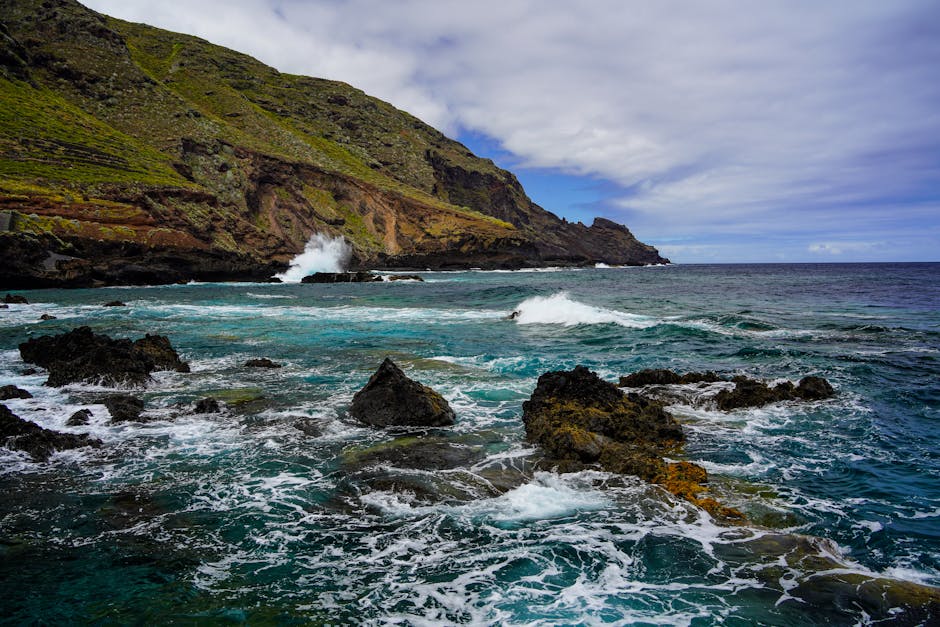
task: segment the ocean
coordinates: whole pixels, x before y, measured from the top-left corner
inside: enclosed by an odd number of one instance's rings
[[[104,442],[102,448],[59,452],[44,464],[0,448],[0,621],[10,624],[248,624],[753,625],[868,624],[879,617],[832,581],[862,575],[940,587],[940,264],[824,264],[816,265],[687,265],[502,272],[419,273],[425,281],[354,284],[212,284],[24,292],[31,302],[0,311],[0,382],[29,390],[35,398],[4,402],[17,415],[58,431],[90,433]],[[646,367],[745,375],[771,381],[823,375],[837,389],[835,398],[722,412],[692,400],[669,405],[688,437],[679,457],[706,467],[719,498],[748,514],[744,526],[721,525],[701,510],[637,479],[594,471],[558,474],[535,468],[538,450],[525,440],[520,410],[542,373],[582,364],[609,381]],[[43,374],[27,375],[16,346],[30,337],[65,332],[82,324],[116,338],[162,333],[191,365],[192,373],[158,372],[141,395],[151,422],[111,425],[100,397],[113,390],[90,384],[48,389]],[[441,392],[457,413],[456,425],[423,433],[373,430],[346,417],[349,402],[387,355],[413,378]],[[454,443],[468,455],[457,467],[429,469],[398,462],[392,453],[417,439]],[[227,408],[220,414],[194,414],[192,404],[208,395]],[[68,416],[86,406],[94,415],[87,427],[66,427]],[[277,369],[244,368],[244,361],[264,356],[284,365]],[[101,307],[118,298],[128,307]]]

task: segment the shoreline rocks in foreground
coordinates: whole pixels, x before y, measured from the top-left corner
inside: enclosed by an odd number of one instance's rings
[[[33,338],[19,345],[20,354],[24,362],[34,364],[47,369],[49,373],[46,385],[56,387],[72,383],[83,382],[109,384],[143,385],[149,381],[151,372],[159,370],[174,370],[178,372],[189,372],[189,366],[181,360],[166,336],[148,335],[135,341],[127,339],[113,339],[107,336],[93,333],[90,327],[83,326],[63,334]]]
[[[529,400],[523,403],[523,421],[528,439],[540,445],[551,463],[561,471],[576,471],[595,464],[610,472],[633,475],[663,487],[670,492],[687,500],[723,520],[734,521],[744,518],[740,511],[723,506],[714,499],[706,496],[707,473],[704,468],[688,462],[666,462],[662,455],[685,441],[682,428],[660,403],[635,394],[626,395],[615,385],[605,381],[582,365],[571,370],[550,372],[540,377],[536,388]]]
[[[354,396],[349,411],[350,415],[361,422],[374,427],[408,426],[417,427],[432,427],[449,426],[455,423],[455,414],[445,399],[436,391],[411,379],[389,358],[385,359],[363,388]]]

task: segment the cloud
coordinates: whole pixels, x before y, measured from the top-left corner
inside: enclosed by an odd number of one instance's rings
[[[897,219],[924,220],[919,207],[940,201],[940,121],[940,5],[930,0],[855,0],[771,2],[664,0],[658,2],[530,0],[478,0],[472,3],[441,0],[268,0],[204,1],[90,0],[89,6],[113,15],[192,33],[250,54],[282,70],[343,80],[403,108],[452,135],[466,131],[492,136],[512,157],[514,167],[546,169],[607,180],[615,185],[601,208],[653,240],[681,234],[735,231],[756,238],[823,223],[845,227],[857,214],[867,221],[880,205],[892,205]]]

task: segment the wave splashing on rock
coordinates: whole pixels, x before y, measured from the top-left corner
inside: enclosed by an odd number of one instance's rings
[[[352,249],[342,236],[334,238],[324,234],[314,233],[307,243],[303,252],[290,261],[288,270],[283,273],[276,274],[275,277],[287,283],[298,283],[306,276],[319,272],[339,273],[343,272],[351,257]]]

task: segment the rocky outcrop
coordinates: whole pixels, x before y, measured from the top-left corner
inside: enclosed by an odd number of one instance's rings
[[[14,414],[4,405],[0,405],[0,444],[8,449],[23,451],[29,454],[34,461],[46,461],[54,452],[88,446],[95,447],[101,447],[101,442],[88,436],[57,432],[43,428],[30,421],[25,420]]]
[[[0,388],[0,401],[12,399],[27,399],[32,398],[32,394],[29,392],[14,385],[6,385],[1,387]]]
[[[276,369],[282,367],[282,365],[267,358],[256,358],[247,360],[244,365],[245,367],[256,368]]]
[[[20,295],[12,295],[8,293],[4,296],[3,301],[4,304],[29,304],[28,300],[24,296]]]
[[[47,369],[50,373],[45,385],[58,386],[79,382],[91,382],[111,385],[118,384],[142,385],[150,380],[150,373],[156,370],[173,370],[188,372],[188,366],[181,361],[166,337],[149,335],[134,342],[127,339],[112,339],[107,336],[94,334],[89,326],[78,328],[64,334],[30,339],[19,346],[21,357],[25,362],[35,364]]]
[[[740,512],[723,506],[713,499],[706,496],[707,473],[703,468],[687,462],[667,463],[662,455],[683,441],[684,435],[680,426],[661,404],[634,394],[626,395],[614,385],[603,380],[583,366],[576,366],[573,370],[550,372],[541,376],[531,398],[523,404],[523,420],[528,439],[538,444],[548,457],[548,463],[562,470],[578,470],[588,465],[596,465],[611,472],[634,475],[657,484],[723,519],[734,520],[742,518]]]
[[[214,398],[210,397],[202,398],[194,405],[194,413],[200,414],[211,413],[221,413],[221,407],[218,401]]]
[[[659,369],[646,369],[620,378],[620,387],[635,388],[649,386],[665,386],[687,384],[729,382],[734,384],[734,388],[721,390],[710,396],[704,396],[699,399],[699,403],[713,403],[719,410],[726,411],[748,407],[759,407],[775,402],[801,400],[810,401],[827,399],[834,395],[835,391],[829,382],[822,377],[808,376],[800,380],[797,385],[787,382],[781,382],[772,387],[765,382],[739,375],[729,379],[721,377],[713,372],[680,374],[671,370]],[[657,398],[686,403],[689,399],[682,395],[671,395],[660,390],[654,393]]]
[[[382,282],[382,278],[369,272],[361,271],[356,272],[341,272],[337,273],[323,272],[318,272],[303,278],[301,282],[308,284],[341,283]]]
[[[91,411],[86,408],[84,408],[73,413],[69,418],[66,423],[67,426],[80,426],[87,425],[90,421],[92,417]]]
[[[130,422],[140,422],[142,413],[144,409],[144,404],[143,400],[133,396],[125,394],[109,395],[100,401],[107,409],[110,415],[112,423]]]
[[[445,399],[434,390],[407,377],[399,367],[387,357],[364,387],[354,396],[349,411],[350,415],[361,422],[374,427],[406,426],[411,427],[436,427],[452,425],[455,419],[455,414]]]

